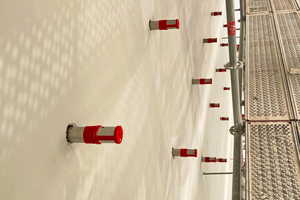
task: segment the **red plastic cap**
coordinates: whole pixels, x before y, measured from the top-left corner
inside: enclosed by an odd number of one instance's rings
[[[212,78],[208,79],[209,78],[202,78],[204,79],[200,79],[200,84],[212,84]]]
[[[121,126],[117,126],[115,129],[114,133],[115,141],[118,145],[119,144],[122,142],[123,138],[123,130]]]
[[[183,157],[188,157],[187,152],[188,149],[180,149],[180,156]]]
[[[207,38],[203,39],[203,42],[206,43],[217,43],[217,38]]]
[[[96,125],[98,126],[87,126],[84,128],[83,135],[83,139],[86,144],[100,144],[97,139],[97,133],[98,129],[102,126],[100,125]]]
[[[226,69],[218,68],[220,69],[216,69],[216,72],[226,72]]]
[[[198,153],[196,148],[195,151],[195,157],[197,157]]]
[[[214,107],[220,107],[220,103],[210,103],[210,107],[216,108]]]
[[[218,158],[217,161],[219,162],[226,163],[227,161],[227,159],[223,158]]]
[[[212,12],[211,15],[214,16],[222,15],[222,12]]]
[[[221,117],[221,120],[225,121],[226,119],[226,121],[229,120],[229,117]]]
[[[176,27],[178,30],[180,26],[179,21],[180,20],[176,19]]]
[[[205,162],[216,162],[217,158],[216,160],[216,157],[205,157]]]

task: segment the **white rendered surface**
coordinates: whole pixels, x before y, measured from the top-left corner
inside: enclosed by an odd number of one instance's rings
[[[198,1],[148,0],[109,1],[103,0],[52,0],[14,0],[0,2],[0,125],[0,199],[7,200],[53,200],[67,199],[72,200],[94,199],[109,200],[159,200],[164,199],[173,200],[210,199],[217,200],[228,199],[231,195],[231,175],[203,177],[202,172],[215,172],[232,171],[232,137],[227,130],[233,125],[232,118],[231,91],[224,91],[223,87],[230,86],[230,73],[215,73],[216,68],[221,68],[228,60],[228,49],[220,47],[221,38],[226,35],[225,1],[213,0]],[[121,145],[108,144],[96,145],[72,144],[67,146],[65,131],[69,122],[75,122],[78,126],[97,125],[112,126],[121,125],[125,133]],[[180,19],[180,30],[149,31],[149,20],[176,19]],[[172,158],[171,147],[178,148],[198,148],[198,158]],[[228,158],[228,163],[206,164],[201,161],[201,155]],[[213,78],[213,85],[192,85],[192,78]],[[203,44],[203,38],[218,37],[218,44]],[[209,102],[220,102],[221,108],[209,109]],[[211,17],[212,11],[222,11],[223,15],[219,17]],[[220,116],[230,116],[229,121],[220,121]]]

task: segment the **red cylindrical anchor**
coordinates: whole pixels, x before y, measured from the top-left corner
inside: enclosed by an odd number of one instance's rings
[[[210,103],[210,107],[213,108],[220,107],[220,103]]]
[[[205,162],[209,163],[212,162],[216,163],[216,157],[202,157],[202,161]]]
[[[164,30],[175,29],[179,29],[179,20],[177,19],[173,20],[166,20],[152,21],[150,20],[149,24],[150,30]]]
[[[225,158],[217,158],[217,162],[227,163],[227,159]]]
[[[205,38],[207,39],[203,39],[203,43],[217,43],[217,38]]]
[[[228,27],[228,25],[226,24],[224,24],[223,27]]]
[[[227,44],[229,43],[220,43],[220,46],[224,47],[229,45]],[[237,51],[239,51],[239,45],[237,45]]]
[[[216,69],[216,72],[226,72],[226,69],[224,68],[220,68]]]
[[[198,84],[202,85],[207,84],[212,84],[212,79],[210,78],[203,78],[201,79],[192,79],[192,84]]]
[[[243,113],[242,115],[242,119],[244,120],[245,119],[245,115]]]
[[[230,87],[223,87],[223,90],[230,90]]]
[[[220,117],[220,120],[223,121],[228,121],[229,119],[229,117]]]
[[[211,16],[218,16],[222,15],[222,12],[220,11],[218,12],[211,12]]]
[[[69,125],[67,128],[67,141],[71,143],[81,143],[92,144],[111,143],[121,144],[123,137],[123,130],[121,126],[109,127],[104,127],[100,125],[92,126],[78,127],[74,125]]]
[[[175,157],[175,156],[182,157],[197,157],[197,149],[176,149],[172,148],[172,156]]]

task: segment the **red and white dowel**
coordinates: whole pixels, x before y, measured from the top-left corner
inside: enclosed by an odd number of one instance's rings
[[[223,87],[223,90],[230,90],[230,87]]]
[[[228,43],[221,43],[220,45],[221,47],[225,47],[228,46]],[[237,51],[239,51],[239,45],[237,45]]]
[[[123,130],[121,126],[109,127],[104,127],[100,125],[92,126],[79,127],[71,125],[72,126],[69,125],[67,129],[67,141],[71,143],[82,143],[91,144],[112,143],[119,144],[122,142],[123,138]]]
[[[229,119],[229,117],[220,117],[220,120],[223,121],[228,121]]]
[[[226,72],[226,69],[224,68],[220,68],[216,69],[216,72]]]
[[[212,79],[210,78],[203,78],[201,79],[192,79],[192,84],[198,84],[203,85],[208,84],[212,84]]]
[[[210,103],[210,107],[213,108],[215,108],[220,107],[220,103]]]
[[[221,16],[222,14],[222,12],[220,11],[218,12],[211,12],[211,16]]]
[[[149,24],[150,30],[164,30],[175,29],[179,29],[179,20],[177,19],[173,20],[164,20],[154,21],[150,21]]]
[[[197,149],[176,149],[172,148],[172,156],[175,157],[197,157]]]
[[[216,163],[216,157],[202,157],[202,161],[207,163],[211,163],[212,162]]]
[[[223,163],[227,163],[227,159],[225,158],[217,158],[217,162]]]
[[[203,38],[203,43],[217,43],[217,38],[205,38],[204,40]]]

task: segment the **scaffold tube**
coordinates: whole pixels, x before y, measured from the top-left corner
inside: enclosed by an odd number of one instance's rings
[[[238,70],[234,68],[230,70],[231,78],[232,101],[233,105],[234,123],[235,130],[234,137],[234,156],[233,167],[232,190],[232,200],[241,200],[241,150],[240,152],[241,146],[241,137],[242,121],[240,109],[240,102],[239,77]],[[228,36],[229,50],[230,66],[233,67],[237,66],[237,57],[236,38],[235,15],[235,9],[233,0],[226,0],[227,23],[228,27],[227,26]]]

